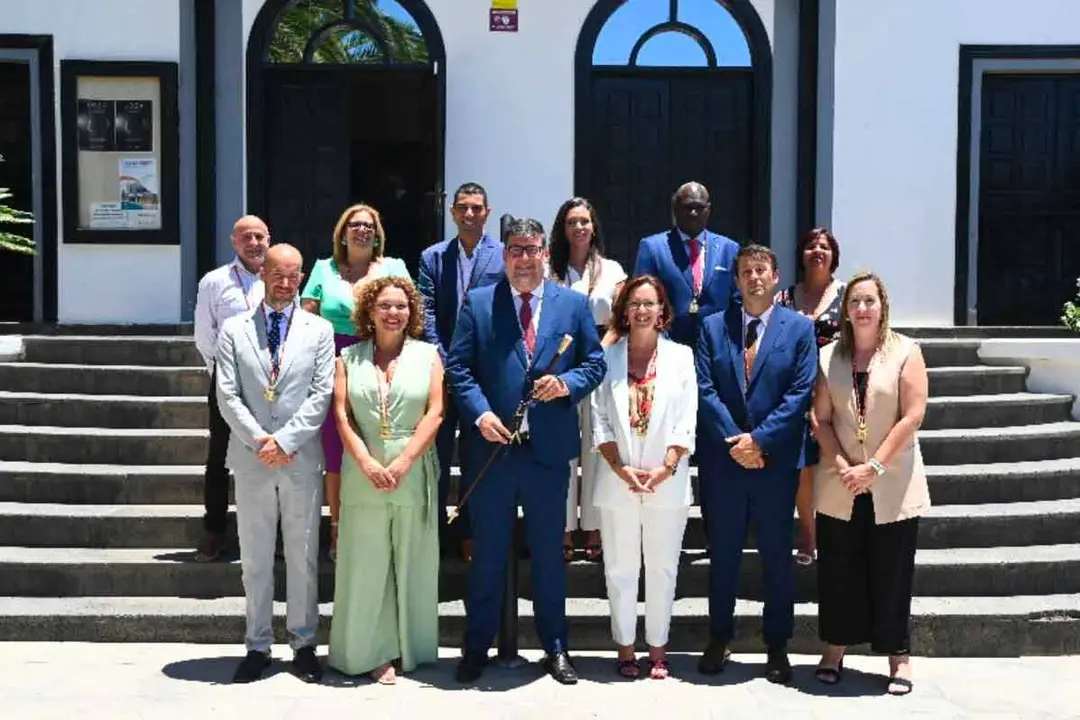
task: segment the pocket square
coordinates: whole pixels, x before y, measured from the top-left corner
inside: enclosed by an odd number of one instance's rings
[[[719,265],[718,265],[714,267],[714,271],[725,271],[725,272],[729,270],[729,268]]]

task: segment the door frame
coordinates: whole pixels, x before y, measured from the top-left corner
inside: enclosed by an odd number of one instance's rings
[[[270,44],[280,16],[296,0],[266,0],[257,15],[248,38],[246,61],[247,102],[246,107],[246,143],[247,213],[265,215],[266,201],[264,147],[265,139],[265,122],[263,115],[266,88],[264,80]],[[424,0],[397,0],[398,4],[411,15],[418,26],[427,48],[430,66],[436,77],[437,108],[436,129],[438,158],[436,175],[437,191],[445,195],[446,74],[446,53],[440,29],[434,16]],[[325,67],[337,72],[362,73],[368,68],[362,64]],[[377,65],[370,68],[386,71],[387,65]],[[311,68],[318,73],[321,68]]]
[[[772,51],[767,31],[751,0],[715,0],[727,10],[743,31],[749,49],[752,73],[751,124],[752,135],[751,198],[751,213],[752,241],[767,246],[771,245],[771,165],[773,84]],[[598,0],[585,19],[577,41],[575,57],[575,115],[574,192],[580,196],[590,184],[590,155],[585,149],[591,141],[593,74],[593,56],[596,42],[606,22],[626,0]],[[653,75],[666,68],[621,66],[629,70],[627,77],[634,77],[633,70],[649,71]],[[685,68],[667,68],[674,76]]]
[[[983,76],[987,74],[1059,73],[1080,75],[1080,45],[1016,45],[960,45],[959,81],[955,255],[954,324],[958,326],[978,325],[978,245],[979,187]]]
[[[24,63],[29,65],[31,94],[31,129],[33,180],[32,212],[34,216],[33,235],[37,250],[33,260],[34,274],[33,283],[32,318],[34,323],[57,321],[58,291],[57,271],[59,246],[58,241],[55,84],[53,58],[53,40],[51,35],[26,35],[0,34],[0,62]]]

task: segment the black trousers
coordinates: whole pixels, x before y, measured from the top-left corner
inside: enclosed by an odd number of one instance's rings
[[[850,522],[818,514],[816,519],[818,555],[817,564],[819,603],[819,637],[826,643],[843,646],[870,643],[873,652],[898,656],[910,653],[910,613],[918,524],[918,517],[881,525],[875,525],[872,495],[868,493],[856,497]]]
[[[216,394],[216,368],[211,377],[211,383],[208,396],[209,418],[209,441],[204,480],[204,527],[207,532],[221,534],[226,533],[229,495],[229,473],[225,465],[230,433],[230,429],[219,410]]]

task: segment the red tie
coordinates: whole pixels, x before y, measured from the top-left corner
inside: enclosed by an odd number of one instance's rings
[[[701,255],[701,247],[699,242],[694,239],[689,240],[690,257],[690,261],[692,272],[694,294],[700,293],[702,287],[703,269],[703,265]]]
[[[534,329],[532,323],[531,293],[522,292],[520,296],[521,302],[521,306],[519,317],[523,335],[523,339],[528,353],[531,356],[534,351],[536,338]]]

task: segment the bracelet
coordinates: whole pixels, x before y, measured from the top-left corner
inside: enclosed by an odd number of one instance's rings
[[[886,470],[885,466],[879,461],[875,458],[871,458],[867,463],[875,472],[879,476],[884,474]]]

